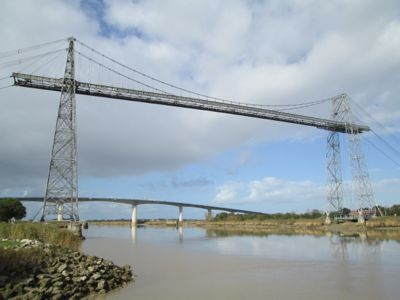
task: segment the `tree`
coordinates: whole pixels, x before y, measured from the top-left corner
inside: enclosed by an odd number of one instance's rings
[[[389,213],[389,215],[393,215],[391,216],[395,215],[400,216],[400,205],[398,204],[396,204],[394,205],[388,209]]]
[[[342,210],[342,214],[345,216],[349,216],[351,212],[352,211],[348,208],[344,207]]]
[[[9,198],[7,199],[0,200],[0,221],[8,221],[14,218],[18,220],[21,219],[26,216],[26,209],[20,201],[15,199]]]

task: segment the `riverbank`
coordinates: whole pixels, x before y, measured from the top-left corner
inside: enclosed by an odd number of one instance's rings
[[[174,227],[178,226],[189,227],[198,227],[207,229],[212,234],[219,235],[222,231],[225,236],[227,231],[235,235],[261,235],[274,234],[297,235],[325,235],[334,234],[344,236],[363,236],[368,233],[368,236],[381,239],[387,239],[400,240],[400,217],[379,217],[367,221],[363,224],[355,222],[333,223],[329,225],[325,225],[325,219],[321,218],[315,219],[284,219],[233,221],[186,220],[178,224],[176,220],[153,220],[143,221],[137,226]],[[110,225],[123,226],[131,226],[130,220],[119,220],[117,221],[89,221],[90,224],[98,226],[106,226]]]
[[[222,221],[183,221],[180,225],[186,227],[198,227],[207,229],[210,235],[226,235],[230,233],[233,235],[264,235],[273,234],[296,235],[315,235],[319,236],[333,234],[344,236],[366,236],[381,239],[387,239],[400,240],[400,217],[383,217],[369,220],[364,224],[350,222],[326,224],[324,219],[288,219],[270,220]],[[148,221],[143,224],[145,226],[176,226],[176,222],[170,221]]]
[[[122,286],[132,280],[132,271],[130,266],[119,267],[108,261],[98,257],[83,254],[78,251],[81,240],[72,233],[52,225],[24,223],[20,224],[10,224],[0,223],[0,299],[6,299],[16,297],[16,299],[80,299],[86,296],[105,293],[111,290]]]
[[[385,239],[400,240],[400,217],[383,217],[366,221],[365,224],[347,222],[343,223],[326,225],[323,219],[316,219],[272,220],[254,221],[256,220],[242,221],[205,221],[185,222],[184,226],[194,226],[207,229],[218,235],[220,231],[225,233],[230,231],[234,234],[251,234],[262,235],[268,234],[305,235],[324,235],[335,234],[343,236],[366,236],[379,239]]]

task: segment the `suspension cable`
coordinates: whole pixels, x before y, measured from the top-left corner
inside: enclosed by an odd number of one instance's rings
[[[400,147],[400,142],[396,137],[392,135],[388,129],[381,123],[377,120],[364,108],[351,98],[349,96],[349,98],[351,101],[353,103],[361,110],[372,120],[377,124],[392,137],[392,138]]]
[[[379,135],[373,130],[371,128],[371,132],[383,143],[390,149],[394,152],[398,154],[400,158],[400,151],[395,148],[391,145],[383,138]]]
[[[87,59],[112,72],[127,79],[139,84],[156,91],[165,94],[170,94],[166,92],[157,88],[153,87],[149,85],[139,81],[117,71],[95,60],[76,50],[75,51],[76,53]]]
[[[400,167],[400,163],[396,161],[385,152],[376,145],[371,141],[365,138],[363,139],[372,146],[387,158],[393,162],[395,164]]]
[[[149,79],[172,88],[201,97],[208,99],[214,100],[220,102],[227,102],[233,104],[237,104],[238,102],[233,101],[221,98],[210,96],[180,87],[153,77],[126,65],[125,65],[93,48],[78,40],[76,40],[78,43],[91,51],[120,66],[142,76]],[[271,105],[269,104],[261,104],[241,103],[249,106],[262,107],[288,107],[288,109],[281,109],[284,110],[290,110],[297,109],[311,106],[319,104],[330,101],[330,98],[316,101],[300,103],[292,104]],[[294,107],[299,106],[298,108]]]
[[[7,51],[3,52],[0,52],[0,58],[6,57],[14,55],[17,55],[22,53],[31,51],[37,49],[53,44],[58,43],[62,41],[66,41],[67,39],[65,38],[63,39],[61,39],[53,41],[40,44],[28,47],[12,50]]]
[[[1,64],[0,63],[0,67],[6,67],[18,64],[21,64],[27,61],[33,60],[34,59],[41,58],[50,54],[67,50],[67,48],[62,48],[64,49],[60,49],[51,51],[45,53],[32,56],[30,56],[18,59],[11,61],[5,62]]]
[[[0,90],[2,90],[13,86],[13,84],[8,85],[3,87],[0,87]]]

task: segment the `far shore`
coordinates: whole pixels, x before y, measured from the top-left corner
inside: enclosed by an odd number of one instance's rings
[[[276,220],[267,220],[259,221],[255,220],[241,221],[217,221],[195,220],[186,220],[180,223],[175,220],[141,220],[136,226],[167,226],[172,227],[176,226],[191,227],[199,227],[216,232],[220,231],[231,232],[235,234],[297,234],[318,235],[337,234],[343,236],[359,236],[367,234],[368,237],[374,238],[400,240],[400,217],[384,217],[368,220],[364,224],[348,222],[336,224],[325,225],[323,219],[298,219]],[[87,221],[93,225],[118,225],[131,226],[130,220],[119,220],[117,221],[109,220],[103,221]]]

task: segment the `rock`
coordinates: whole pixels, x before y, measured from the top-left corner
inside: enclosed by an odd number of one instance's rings
[[[97,285],[97,290],[104,290],[106,286],[106,284],[105,280],[100,280]]]
[[[46,278],[42,279],[39,283],[40,287],[42,288],[46,288],[50,287],[51,283],[51,280],[49,278]]]
[[[92,266],[90,266],[86,269],[90,272],[94,272],[95,270],[96,269]]]
[[[95,273],[92,277],[94,280],[97,280],[102,277],[101,276],[99,273]]]
[[[131,266],[127,265],[120,267],[116,266],[110,261],[97,257],[84,255],[78,252],[56,246],[27,239],[20,240],[19,248],[38,247],[42,248],[43,259],[35,266],[20,270],[16,270],[6,275],[0,275],[0,299],[4,298],[31,299],[80,299],[85,297],[92,293],[105,293],[111,289],[118,287],[132,280],[132,271]]]
[[[58,289],[59,288],[65,287],[64,286],[64,282],[60,281],[57,281],[53,283],[53,287]],[[54,294],[54,291],[53,292]]]
[[[57,272],[60,273],[67,269],[67,264],[63,264],[57,268]]]
[[[60,291],[56,291],[58,292],[54,294],[53,292],[52,299],[54,300],[58,300],[63,299],[63,296],[61,292]]]

